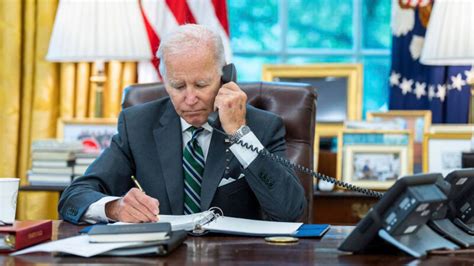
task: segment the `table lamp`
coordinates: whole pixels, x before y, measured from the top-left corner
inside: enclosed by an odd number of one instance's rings
[[[96,62],[96,72],[91,76],[90,81],[96,83],[95,117],[103,117],[103,90],[106,79],[104,68],[104,62],[115,60],[122,61],[138,61],[151,59],[152,53],[145,26],[138,1],[122,0],[112,1],[90,0],[85,1],[73,0],[61,0],[59,3],[46,59],[55,62]]]
[[[470,0],[436,0],[431,13],[426,33],[420,62],[426,65],[449,65],[453,66],[470,65],[474,65],[474,1]],[[466,72],[467,78],[467,83],[471,85],[471,92],[469,116],[469,122],[473,124],[474,114],[474,71]]]

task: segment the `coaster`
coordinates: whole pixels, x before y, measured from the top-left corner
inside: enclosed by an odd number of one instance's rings
[[[287,236],[274,236],[272,237],[265,237],[265,241],[271,244],[294,244],[298,242],[299,240],[298,238]]]

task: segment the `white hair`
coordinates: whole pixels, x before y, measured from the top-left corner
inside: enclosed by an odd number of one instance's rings
[[[181,26],[180,26],[174,31],[166,35],[162,40],[156,55],[160,60],[159,69],[163,78],[166,78],[166,68],[165,63],[166,57],[175,54],[179,54],[188,51],[196,50],[197,47],[204,47],[210,49],[214,52],[214,56],[220,76],[222,73],[222,67],[226,64],[225,59],[225,54],[222,40],[219,34],[201,25],[193,24],[186,24]]]

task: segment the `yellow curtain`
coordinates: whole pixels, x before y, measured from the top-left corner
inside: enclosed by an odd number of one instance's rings
[[[21,1],[0,1],[0,62],[1,66],[0,71],[0,146],[3,150],[0,154],[0,177],[9,176],[21,177],[21,186],[27,185],[27,172],[31,164],[30,154],[32,140],[56,137],[56,123],[59,118],[83,118],[92,117],[94,112],[94,98],[95,86],[89,83],[89,79],[94,70],[94,65],[90,63],[52,63],[45,60],[57,6],[59,0],[23,0]],[[106,66],[107,81],[104,94],[104,117],[117,117],[120,110],[120,101],[123,87],[136,82],[136,63],[109,62]],[[57,219],[58,192],[36,191],[21,191],[19,196],[17,218],[21,220],[46,219]]]

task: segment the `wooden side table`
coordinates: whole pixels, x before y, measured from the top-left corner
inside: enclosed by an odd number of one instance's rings
[[[313,204],[313,223],[327,223],[333,225],[354,225],[363,218],[368,211],[378,200],[378,198],[365,195],[361,193],[342,191],[337,191],[325,192],[317,191],[314,193]]]

